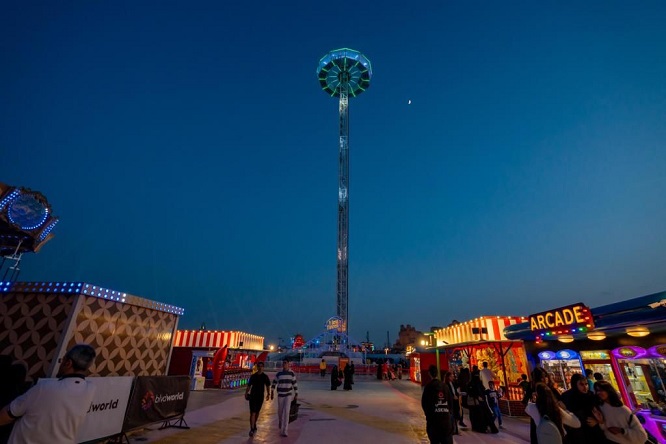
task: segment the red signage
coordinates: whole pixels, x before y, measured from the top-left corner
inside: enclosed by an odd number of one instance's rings
[[[595,327],[592,316],[588,307],[581,303],[568,306],[536,314],[530,316],[530,327],[532,331],[550,331],[555,334],[566,333],[579,329],[589,330]]]

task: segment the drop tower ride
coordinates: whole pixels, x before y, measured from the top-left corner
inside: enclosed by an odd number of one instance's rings
[[[320,60],[317,70],[317,75],[322,88],[330,97],[339,97],[339,169],[338,214],[337,262],[337,316],[342,319],[341,333],[348,334],[348,249],[349,227],[349,115],[348,106],[349,98],[358,96],[369,87],[372,74],[371,62],[358,51],[346,48],[342,48],[330,52]]]

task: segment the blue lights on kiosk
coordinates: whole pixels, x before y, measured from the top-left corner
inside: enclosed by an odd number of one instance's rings
[[[542,360],[569,360],[576,359],[580,360],[580,355],[576,352],[572,350],[568,349],[564,349],[557,352],[549,351],[543,351],[538,353],[538,357]]]
[[[568,349],[564,349],[556,352],[547,350],[538,353],[538,356],[544,369],[553,375],[554,381],[562,388],[566,390],[570,388],[570,378],[573,373],[583,373],[583,364],[580,354],[573,350]]]

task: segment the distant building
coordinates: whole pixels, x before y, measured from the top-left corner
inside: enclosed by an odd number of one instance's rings
[[[424,336],[423,333],[417,330],[409,324],[405,325],[401,325],[399,331],[397,340],[393,346],[393,350],[397,352],[402,352],[406,351],[407,347],[410,346],[415,347],[420,344],[420,342]]]

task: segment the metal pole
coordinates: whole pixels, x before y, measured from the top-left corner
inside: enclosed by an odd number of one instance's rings
[[[337,263],[337,315],[343,319],[343,334],[348,334],[348,246],[349,224],[349,147],[348,143],[349,135],[348,103],[349,83],[349,72],[342,71],[339,88],[340,93],[339,108],[339,185],[338,208],[338,240]]]

